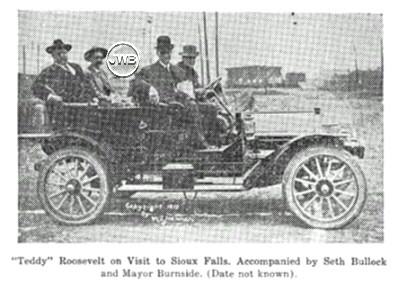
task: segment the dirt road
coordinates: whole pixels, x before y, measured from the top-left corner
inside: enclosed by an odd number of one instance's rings
[[[268,202],[268,206],[260,199],[254,199],[258,205],[269,207],[267,214],[256,209],[252,212],[242,212],[243,208],[248,209],[246,204],[249,200],[234,198],[225,199],[221,198],[199,200],[196,206],[196,214],[189,214],[177,212],[169,214],[165,220],[156,215],[149,216],[129,213],[121,214],[113,208],[97,223],[93,225],[76,227],[61,226],[54,223],[40,210],[21,210],[19,216],[19,242],[26,242],[166,242],[280,242],[311,242],[315,243],[334,242],[383,242],[383,222],[382,215],[377,213],[377,209],[382,209],[383,197],[381,193],[369,194],[365,209],[360,217],[345,229],[327,231],[307,228],[299,224],[295,217],[283,211],[281,199],[273,199]],[[211,212],[216,212],[216,207],[229,207],[227,214],[216,214],[200,213],[203,208],[207,207],[212,204]]]

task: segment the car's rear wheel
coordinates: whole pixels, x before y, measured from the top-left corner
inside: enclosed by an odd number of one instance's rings
[[[361,212],[365,202],[367,189],[365,178],[357,162],[349,153],[342,149],[327,147],[310,147],[296,154],[289,163],[283,175],[283,190],[289,209],[303,222],[309,226],[317,228],[328,229],[334,229],[343,227],[352,222]]]
[[[55,152],[48,158],[41,168],[37,186],[38,195],[44,209],[53,219],[60,223],[71,225],[75,225],[88,224],[95,221],[103,212],[108,202],[110,195],[110,190],[107,171],[105,166],[100,158],[88,150],[79,148],[67,148]]]

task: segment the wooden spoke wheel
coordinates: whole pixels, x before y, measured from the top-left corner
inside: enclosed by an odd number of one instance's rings
[[[93,222],[102,214],[110,196],[108,178],[106,169],[100,158],[85,149],[73,148],[66,148],[58,151],[52,154],[47,160],[41,170],[39,177],[37,188],[39,198],[45,211],[55,220],[60,223],[74,225],[87,224]]]
[[[359,166],[354,158],[347,152],[341,149],[325,147],[313,147],[304,150],[295,155],[288,165],[283,176],[283,191],[290,210],[303,222],[312,227],[327,229],[334,229],[343,227],[352,222],[361,212],[366,199],[366,183],[365,178]]]

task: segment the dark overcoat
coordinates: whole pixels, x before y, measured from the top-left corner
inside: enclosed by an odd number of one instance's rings
[[[75,70],[75,74],[73,74],[68,70],[56,64],[49,66],[42,70],[35,80],[32,86],[33,95],[45,101],[46,101],[49,94],[52,93],[62,97],[63,102],[86,102],[88,98],[84,92],[84,87],[85,79],[84,74],[80,66],[74,63],[68,63]]]
[[[159,61],[153,64],[143,68],[136,74],[135,78],[134,83],[139,83],[140,79],[152,86],[157,90],[160,97],[160,102],[169,103],[167,102],[175,101],[177,97],[176,87],[178,83],[185,80],[185,74],[183,70],[177,66],[170,64],[169,66],[169,70],[164,67]]]

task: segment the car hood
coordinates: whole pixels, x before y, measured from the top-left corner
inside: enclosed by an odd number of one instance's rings
[[[286,105],[279,108],[268,109],[267,106],[259,106],[253,110],[252,115],[256,125],[256,134],[284,133],[295,134],[309,134],[313,133],[330,134],[341,134],[345,131],[351,131],[353,127],[353,119],[351,107],[345,102],[337,100],[308,100],[304,101],[287,103],[291,106]],[[315,114],[314,108],[320,108],[320,114]],[[269,109],[270,114],[263,113]],[[270,100],[271,104],[274,101]]]

